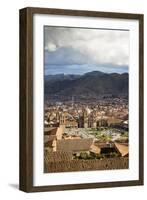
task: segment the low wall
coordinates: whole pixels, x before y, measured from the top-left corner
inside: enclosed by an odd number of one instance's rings
[[[44,171],[45,173],[58,172],[62,172],[79,171],[97,170],[104,170],[123,169],[127,169],[129,166],[129,162],[127,157],[123,158],[122,157],[120,158],[111,158],[100,160],[77,160],[65,161],[49,162],[45,162],[44,165]]]

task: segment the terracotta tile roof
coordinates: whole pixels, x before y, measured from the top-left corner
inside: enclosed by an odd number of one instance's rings
[[[90,151],[97,154],[100,154],[101,149],[93,144],[92,143]]]
[[[117,149],[121,155],[121,156],[125,156],[128,155],[129,151],[129,147],[126,145],[125,145],[118,143],[115,142],[115,145]]]
[[[44,144],[48,142],[48,141],[52,141],[57,137],[53,135],[45,135],[44,138]]]
[[[71,139],[61,140],[57,140],[57,151],[66,151],[64,152],[71,151],[86,151],[90,150],[90,148],[93,143],[93,139],[91,138],[88,138],[84,139]]]
[[[114,143],[101,142],[97,142],[96,145],[97,146],[100,148],[110,147],[114,147]]]
[[[55,172],[64,172],[81,171],[98,170],[110,170],[119,169],[128,169],[129,165],[128,158],[126,157],[122,157],[120,158],[111,158],[100,160],[73,160],[50,162],[45,162],[44,168],[44,172],[46,173]]]
[[[45,127],[44,130],[44,132],[47,132],[55,128],[53,127]]]
[[[47,147],[53,147],[53,140],[57,138],[56,137],[55,135],[45,135],[44,138],[44,146]]]
[[[115,124],[113,123],[118,124],[122,122],[123,121],[117,118],[109,118],[108,121],[109,124]]]
[[[46,163],[51,162],[52,162],[67,161],[72,159],[72,152],[47,152],[46,154],[45,152],[44,158]]]
[[[57,129],[57,127],[47,127],[45,128],[44,129],[44,134],[47,135],[56,135]]]

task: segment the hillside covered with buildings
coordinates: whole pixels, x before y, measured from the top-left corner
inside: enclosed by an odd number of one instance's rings
[[[75,101],[73,97],[68,101],[47,101],[45,105],[44,120],[44,168],[45,172],[77,171],[88,170],[120,169],[128,168],[129,145],[128,144],[129,139],[128,134],[129,129],[128,118],[128,103],[126,98],[107,98],[89,102],[85,101]]]

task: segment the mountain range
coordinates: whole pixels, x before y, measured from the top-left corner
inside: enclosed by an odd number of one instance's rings
[[[72,98],[73,96],[78,100],[95,99],[99,99],[114,96],[118,97],[123,96],[129,97],[128,96],[128,73],[119,74],[117,73],[110,73],[112,74],[105,73],[98,71],[91,71],[93,72],[89,72],[82,75],[66,74],[46,75],[44,79],[44,87],[45,99],[64,100],[68,100]]]

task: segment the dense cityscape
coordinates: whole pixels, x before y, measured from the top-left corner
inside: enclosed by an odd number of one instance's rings
[[[60,102],[51,102],[53,103],[46,102],[44,110],[44,149],[45,161],[46,165],[50,163],[54,163],[59,164],[60,161],[65,163],[70,161],[79,160],[102,160],[119,158],[128,157],[129,153],[128,148],[128,104],[127,99],[117,98],[109,98],[89,103],[75,101],[73,96],[70,101]]]

